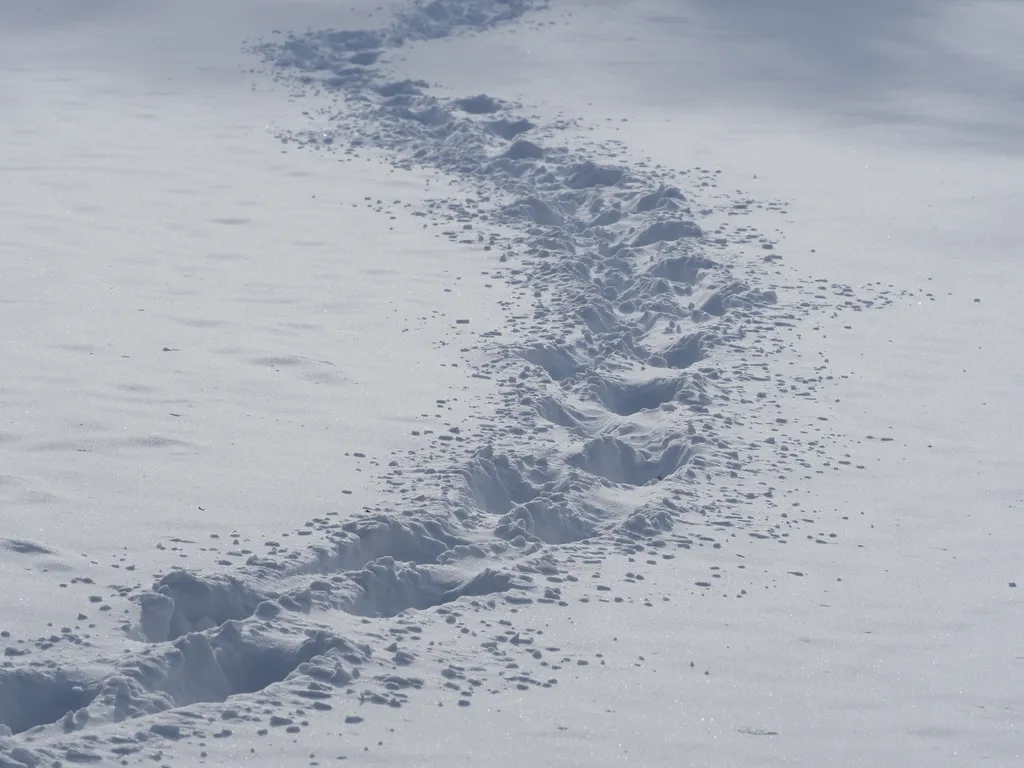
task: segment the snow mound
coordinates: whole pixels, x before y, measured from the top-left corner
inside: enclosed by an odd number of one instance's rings
[[[455,570],[440,566],[417,566],[397,562],[389,558],[383,558],[350,575],[362,591],[347,610],[355,615],[381,617],[393,616],[409,609],[421,610],[453,602],[464,596],[478,596],[503,592],[513,587],[512,575],[487,568],[467,578]]]
[[[501,101],[485,94],[480,94],[475,96],[456,100],[455,103],[457,107],[468,114],[477,115],[493,114],[501,110],[503,105]]]
[[[660,482],[677,471],[686,464],[691,452],[690,446],[682,442],[674,442],[660,450],[649,450],[637,449],[620,439],[606,435],[587,442],[581,450],[567,459],[569,464],[611,482],[636,486],[645,485],[652,482]]]
[[[589,379],[590,390],[608,410],[621,416],[628,416],[647,410],[659,409],[667,403],[694,404],[705,404],[710,402],[705,385],[700,377],[687,374],[676,376],[663,376],[637,381],[610,376],[606,377],[594,376]]]
[[[569,189],[580,190],[596,187],[610,187],[619,185],[625,177],[624,169],[607,166],[598,165],[591,161],[587,161],[569,168],[564,182]]]
[[[524,139],[520,139],[513,142],[509,148],[505,151],[504,156],[513,160],[538,160],[544,158],[544,151],[541,147],[534,143]]]
[[[699,226],[693,221],[674,219],[670,220],[657,220],[647,223],[636,233],[631,242],[632,247],[642,247],[659,243],[672,242],[688,238],[698,238],[703,234]]]
[[[26,540],[4,538],[0,538],[0,550],[4,550],[13,554],[24,555],[53,555],[57,553],[42,544]]]
[[[496,135],[508,141],[512,140],[524,133],[528,132],[536,127],[533,123],[524,118],[516,118],[512,119],[502,118],[490,121],[485,125]]]

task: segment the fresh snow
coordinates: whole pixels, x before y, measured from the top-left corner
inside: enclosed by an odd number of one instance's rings
[[[1021,503],[1022,266],[1021,9],[1011,2],[717,3],[700,0],[434,0],[430,3],[220,2],[62,2],[0,8],[0,94],[4,101],[0,442],[0,764],[324,765],[341,759],[376,765],[900,765],[1015,765],[1022,758]]]

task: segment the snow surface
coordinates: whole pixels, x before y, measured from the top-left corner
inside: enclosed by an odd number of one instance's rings
[[[1018,764],[1022,749],[1020,487],[1022,210],[1023,9],[1010,2],[887,3],[445,0],[422,4],[263,1],[62,3],[0,8],[0,95],[4,103],[0,430],[0,765],[197,764],[569,765]]]

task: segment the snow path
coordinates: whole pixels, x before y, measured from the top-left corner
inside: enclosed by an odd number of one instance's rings
[[[792,326],[793,310],[776,306],[776,292],[750,286],[760,265],[729,264],[729,238],[703,234],[673,173],[620,167],[557,145],[557,126],[536,126],[511,106],[484,95],[452,101],[431,97],[424,83],[386,81],[373,66],[382,53],[408,39],[440,37],[462,28],[484,28],[524,13],[529,5],[435,3],[400,19],[388,32],[316,33],[256,47],[287,84],[302,91],[339,90],[349,108],[335,115],[330,100],[317,116],[325,127],[281,134],[284,141],[349,154],[366,145],[385,152],[397,166],[431,167],[468,186],[464,199],[425,205],[424,214],[453,241],[484,243],[508,265],[491,273],[527,291],[531,315],[509,316],[507,329],[480,335],[491,356],[474,374],[498,383],[498,420],[484,426],[460,465],[423,450],[382,476],[395,498],[358,521],[313,520],[319,542],[306,550],[250,556],[245,566],[214,573],[170,572],[137,599],[142,615],[130,635],[155,644],[182,639],[154,657],[148,649],[112,663],[92,658],[90,672],[57,664],[5,673],[6,721],[15,732],[43,726],[67,708],[78,712],[57,724],[66,731],[261,689],[286,677],[325,652],[361,665],[370,652],[311,623],[309,641],[290,642],[295,610],[324,623],[323,612],[386,617],[454,602],[461,597],[504,593],[506,602],[560,601],[560,584],[573,576],[573,560],[641,552],[646,547],[720,546],[737,531],[764,538],[778,536],[774,525],[744,508],[773,495],[770,483],[735,498],[728,479],[759,471],[750,443],[730,442],[732,421],[757,417],[773,355],[786,346],[777,329]],[[850,306],[859,306],[850,288],[833,286],[804,300],[823,303],[835,292]],[[811,456],[786,452],[767,461],[778,471],[792,461],[808,466]],[[714,204],[741,214],[756,202],[723,196]],[[730,400],[749,407],[750,414],[719,412]],[[437,444],[461,441],[461,427],[452,426]],[[826,463],[825,449],[812,440],[808,450]],[[753,231],[743,238],[772,245]],[[506,332],[521,342],[500,343]]]
[[[794,474],[857,470],[825,414],[801,424],[783,415],[789,398],[816,400],[832,376],[822,363],[796,376],[780,367],[809,318],[879,309],[905,294],[886,286],[855,287],[814,280],[784,282],[773,251],[778,243],[747,226],[703,230],[702,219],[782,214],[786,204],[715,191],[716,173],[698,168],[685,173],[612,159],[615,146],[560,143],[570,123],[546,124],[516,105],[473,92],[454,99],[437,96],[422,82],[392,79],[385,70],[388,54],[408,40],[431,39],[514,21],[533,9],[530,3],[438,1],[404,15],[389,30],[283,35],[253,44],[268,70],[308,108],[309,127],[279,131],[282,142],[330,157],[382,156],[399,169],[443,174],[442,196],[423,201],[417,216],[452,242],[490,255],[487,279],[512,287],[502,327],[478,331],[475,318],[459,317],[462,368],[488,387],[494,415],[451,422],[379,476],[383,495],[355,520],[327,512],[307,525],[311,545],[250,556],[243,566],[168,572],[149,591],[129,595],[140,611],[120,657],[85,652],[53,661],[38,653],[30,666],[12,662],[0,672],[0,719],[16,733],[0,754],[29,766],[41,759],[100,760],[139,755],[155,741],[201,738],[218,719],[300,730],[333,700],[415,707],[416,691],[433,679],[447,680],[462,706],[479,690],[551,688],[558,678],[506,670],[553,653],[530,628],[496,629],[479,639],[470,619],[491,626],[497,609],[553,611],[573,601],[601,599],[612,578],[633,586],[645,580],[627,563],[681,562],[699,571],[692,592],[712,590],[739,541],[772,544],[801,536],[826,547],[843,524],[812,511],[784,512],[776,489]],[[434,640],[444,652],[417,647],[426,628]],[[9,541],[8,550],[31,555],[31,544]],[[642,590],[628,599],[644,607],[652,598]],[[232,706],[197,707],[234,697]],[[558,657],[555,672],[578,660]],[[753,724],[752,735],[772,735]]]

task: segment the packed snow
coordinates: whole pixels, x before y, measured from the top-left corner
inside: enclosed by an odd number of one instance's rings
[[[0,766],[99,765],[613,765],[1017,765],[1024,747],[1020,590],[1023,491],[1019,458],[1024,212],[1020,34],[1024,13],[1015,3],[642,0],[542,0],[103,2],[0,7],[0,96],[4,101],[0,436]]]

